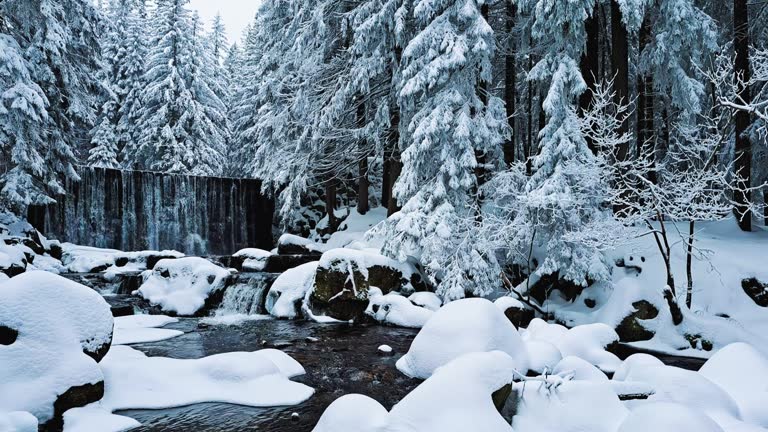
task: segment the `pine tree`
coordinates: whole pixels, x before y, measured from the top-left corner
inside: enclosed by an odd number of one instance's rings
[[[125,80],[119,85],[125,92],[124,102],[119,109],[119,116],[118,129],[121,135],[120,141],[125,143],[120,156],[122,166],[126,168],[133,168],[132,158],[128,156],[135,154],[140,139],[143,134],[140,124],[140,119],[143,105],[141,99],[143,90],[145,86],[145,67],[148,50],[147,43],[147,13],[145,0],[137,0],[136,8],[128,18],[127,29],[127,54],[125,58]]]
[[[482,3],[471,0],[415,3],[414,12],[419,30],[403,50],[402,79],[398,95],[401,114],[405,125],[401,139],[403,169],[393,191],[399,201],[405,203],[402,210],[390,218],[385,252],[401,260],[411,256],[419,257],[430,275],[440,283],[439,292],[446,299],[462,298],[466,293],[482,294],[493,288],[497,281],[493,256],[486,251],[476,249],[466,222],[474,219],[473,203],[478,184],[475,171],[478,167],[477,153],[484,153],[485,164],[498,167],[502,164],[501,146],[508,130],[503,104],[498,97],[485,94],[479,84],[489,82],[491,78],[491,60],[494,50],[493,32],[481,13]]]

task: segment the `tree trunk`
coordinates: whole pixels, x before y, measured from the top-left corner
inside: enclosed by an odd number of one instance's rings
[[[506,141],[504,147],[504,161],[508,165],[515,161],[516,145],[515,120],[516,100],[516,77],[517,73],[516,66],[514,38],[512,34],[515,24],[517,12],[517,8],[515,4],[511,2],[507,2],[506,9],[506,29],[508,37],[507,51],[505,57],[505,69],[504,98],[506,110],[507,120],[512,133],[509,140]]]
[[[400,159],[399,144],[399,127],[400,117],[398,107],[394,107],[391,111],[391,130],[389,140],[388,170],[389,174],[385,185],[389,192],[387,201],[382,203],[387,206],[389,217],[400,210],[398,202],[393,192],[393,188],[398,179],[402,169],[402,163]]]
[[[329,179],[325,185],[325,201],[326,213],[328,217],[328,225],[329,233],[335,232],[338,226],[338,222],[335,213],[337,196],[336,189],[336,179]]]
[[[598,80],[600,64],[599,23],[598,11],[599,5],[596,1],[591,15],[585,20],[586,40],[586,48],[581,58],[580,65],[581,73],[587,85],[587,90],[580,95],[579,102],[580,111],[584,112],[588,110],[592,103],[594,89]],[[596,154],[597,150],[592,139],[587,138],[588,147]]]
[[[747,190],[751,185],[751,173],[752,153],[751,144],[746,132],[750,125],[750,114],[743,110],[738,110],[735,115],[735,170],[738,177],[737,182],[737,190],[734,197],[736,202],[734,210],[740,228],[744,231],[751,231],[752,216],[749,206],[751,199],[751,193]],[[734,27],[735,71],[739,95],[741,99],[738,103],[749,104],[751,100],[748,82],[750,78],[749,49],[749,24],[747,0],[734,0]]]
[[[363,215],[367,213],[369,209],[369,190],[368,167],[368,157],[367,140],[362,137],[358,142],[360,159],[358,162],[359,170],[358,177],[358,183],[357,210],[359,214]],[[359,128],[364,128],[366,121],[366,111],[365,102],[361,101],[358,106],[357,111],[357,120]]]
[[[612,70],[614,78],[615,103],[619,104],[621,103],[625,104],[629,102],[629,65],[628,34],[622,18],[622,12],[617,0],[611,0],[611,22],[612,30],[611,37],[612,47],[611,51],[612,63]],[[626,160],[628,156],[628,142],[618,148],[618,159],[622,161]],[[621,124],[620,133],[626,133],[629,129],[628,118]]]
[[[694,237],[695,221],[691,220],[689,223],[689,234],[687,248],[686,264],[687,280],[686,306],[690,309],[692,304],[692,292],[693,288],[692,267],[692,256]]]

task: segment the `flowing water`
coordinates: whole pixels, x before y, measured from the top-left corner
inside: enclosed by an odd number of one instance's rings
[[[240,273],[233,284],[227,288],[221,304],[216,312],[217,315],[238,314],[253,315],[266,313],[265,305],[265,299],[272,283],[275,279],[276,275],[265,273]]]

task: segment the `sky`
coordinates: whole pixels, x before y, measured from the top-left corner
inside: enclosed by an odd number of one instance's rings
[[[241,37],[247,25],[252,22],[258,8],[261,2],[260,0],[191,0],[189,4],[190,9],[194,9],[198,10],[201,17],[209,29],[211,23],[217,12],[220,12],[225,25],[230,43],[241,40]]]

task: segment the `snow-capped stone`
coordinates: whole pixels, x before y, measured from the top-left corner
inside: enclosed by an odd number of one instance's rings
[[[277,253],[281,255],[319,255],[328,250],[328,246],[296,235],[288,234],[283,234],[278,240]]]
[[[317,424],[311,432],[377,432],[386,425],[388,412],[380,403],[369,397],[357,394],[348,394],[337,399],[326,408]]]
[[[243,260],[242,265],[242,269],[245,271],[263,271],[266,266],[268,258],[272,256],[271,252],[265,250],[254,248],[245,248],[247,249],[242,249],[234,254],[233,257]]]
[[[465,354],[476,352],[502,351],[511,357],[515,366],[521,374],[525,374],[529,367],[529,360],[525,346],[516,329],[496,306],[490,301],[479,298],[473,298],[454,301],[444,306],[429,319],[412,343],[408,353],[397,361],[397,368],[410,377],[427,378],[433,374],[436,369]]]
[[[552,344],[548,342],[540,340],[528,340],[524,342],[529,356],[530,362],[529,369],[538,373],[542,374],[546,371],[551,372],[554,368],[562,359],[562,355],[558,348]]]
[[[422,307],[428,309],[432,311],[437,311],[442,305],[442,301],[435,293],[427,291],[419,291],[421,292],[416,292],[410,295],[408,298],[414,305]]]
[[[378,351],[381,353],[387,354],[392,353],[393,349],[388,345],[381,345],[378,347]]]
[[[517,328],[528,327],[531,321],[535,316],[535,311],[518,300],[508,296],[503,296],[494,301],[494,303]]]
[[[123,345],[139,343],[154,342],[163,340],[182,335],[183,331],[158,328],[168,324],[178,322],[178,319],[162,315],[132,315],[115,318],[114,334],[113,345]]]
[[[273,283],[268,292],[266,302],[266,309],[272,315],[279,318],[287,318],[292,319],[297,317],[301,314],[302,303],[313,284],[318,262],[310,262],[288,270],[281,274]]]
[[[632,368],[636,367],[659,366],[664,366],[663,362],[657,358],[648,354],[641,353],[637,353],[626,358],[614,374],[612,379],[618,381],[624,381],[631,372]]]
[[[581,358],[574,356],[569,356],[562,359],[555,367],[552,371],[554,374],[571,376],[573,380],[600,382],[609,382],[608,377],[595,366]]]
[[[0,284],[0,327],[5,335],[0,346],[0,404],[0,411],[29,411],[43,424],[61,423],[61,416],[66,409],[98,400],[103,392],[103,377],[97,362],[103,359],[112,342],[113,320],[109,306],[99,294],[86,287],[56,275],[40,271],[32,271],[20,275]]]
[[[434,313],[432,310],[414,305],[410,300],[396,293],[390,293],[386,295],[381,295],[379,288],[372,287],[369,292],[370,298],[365,313],[375,319],[376,321],[402,327],[417,328],[422,328],[427,321],[431,318]]]
[[[211,294],[224,288],[225,282],[230,273],[226,270],[202,258],[196,257],[188,257],[176,259],[164,259],[157,263],[145,281],[136,293],[152,303],[160,306],[163,311],[180,315],[194,315],[202,309]]]
[[[608,346],[619,341],[619,338],[614,329],[607,325],[600,323],[577,326],[568,330],[562,337],[557,345],[556,345],[564,357],[571,356],[579,357],[596,366],[603,371],[613,372],[621,365],[621,361],[617,356],[605,350]]]

